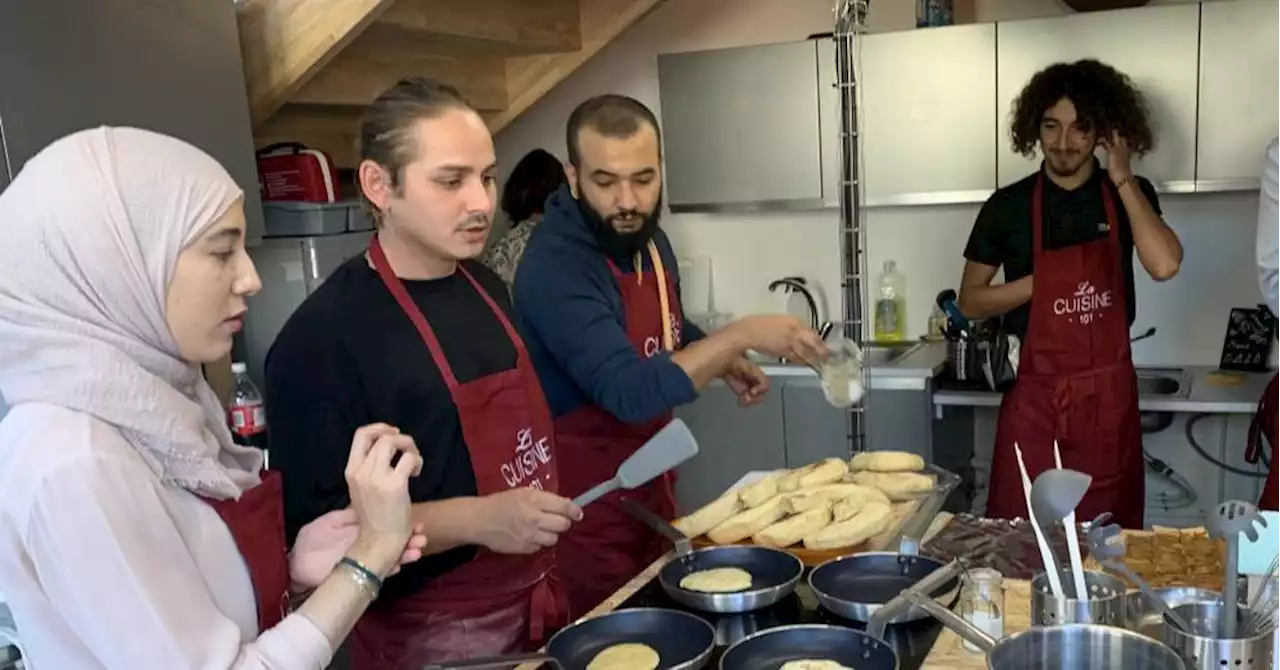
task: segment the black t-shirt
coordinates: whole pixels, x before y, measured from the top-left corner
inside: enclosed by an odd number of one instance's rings
[[[350,504],[344,471],[355,429],[374,422],[387,422],[413,437],[424,459],[422,474],[410,480],[410,494],[414,503],[477,495],[476,482],[456,411],[447,387],[423,340],[362,254],[341,265],[291,316],[271,347],[266,363],[265,398],[271,437],[271,466],[282,470],[287,534],[291,544],[299,528],[322,514]],[[459,271],[444,279],[404,281],[407,291],[430,323],[460,384],[514,366],[517,351],[481,295]],[[416,592],[431,579],[474,558],[475,547],[463,547],[420,559],[386,581],[383,601]],[[463,264],[510,317],[509,297],[503,280],[480,263],[467,261]]]
[[[1105,170],[1099,166],[1089,180],[1079,188],[1068,191],[1058,186],[1046,176],[1043,189],[1044,242],[1047,249],[1059,249],[1104,238],[1108,233],[1101,188],[1109,189],[1113,197],[1119,225],[1118,233],[1129,325],[1133,324],[1136,313],[1134,278],[1134,244],[1129,217]],[[965,259],[995,267],[1003,266],[1005,281],[1010,283],[1033,272],[1033,238],[1031,204],[1034,187],[1039,171],[1017,182],[996,191],[981,208],[964,252]],[[1003,325],[1017,334],[1025,334],[1030,312],[1030,302],[1004,314]],[[1160,213],[1158,197],[1151,183],[1143,177],[1136,177],[1137,183],[1156,212]]]

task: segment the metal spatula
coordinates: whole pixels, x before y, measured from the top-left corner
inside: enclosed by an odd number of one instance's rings
[[[675,418],[655,434],[618,468],[616,475],[611,479],[596,486],[574,499],[576,506],[583,507],[616,490],[623,489],[635,489],[696,455],[699,449],[695,438],[681,419]]]

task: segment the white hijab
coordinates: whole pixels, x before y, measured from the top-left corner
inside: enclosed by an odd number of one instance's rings
[[[216,160],[182,140],[135,128],[102,127],[74,133],[51,144],[24,165],[12,184],[0,194],[0,394],[12,406],[38,401],[88,413],[116,426],[165,482],[217,500],[233,498],[259,483],[261,452],[232,443],[223,409],[195,363],[182,359],[165,320],[166,295],[180,252],[244,195]]]

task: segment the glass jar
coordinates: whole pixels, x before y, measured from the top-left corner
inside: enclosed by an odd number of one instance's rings
[[[996,570],[988,568],[976,568],[968,571],[960,598],[960,613],[963,618],[997,641],[1004,637],[1004,596],[1003,575]],[[967,649],[976,653],[981,651],[977,646],[964,639],[963,646]]]
[[[842,409],[847,409],[860,403],[865,393],[863,386],[863,370],[862,353],[857,344],[837,334],[833,333],[827,336],[825,343],[828,349],[829,357],[817,370],[821,380],[825,398],[832,406]]]

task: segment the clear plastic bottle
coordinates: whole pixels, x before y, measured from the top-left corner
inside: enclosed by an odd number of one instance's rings
[[[988,568],[976,568],[968,571],[960,598],[960,613],[963,618],[997,641],[1004,637],[1004,597],[1003,576],[999,571]],[[982,651],[966,639],[962,644],[967,649],[974,652]]]
[[[891,259],[885,261],[882,272],[877,279],[875,299],[874,330],[876,340],[897,341],[906,339],[906,277],[896,269],[896,262]]]
[[[268,445],[267,423],[263,396],[247,373],[246,363],[240,362],[233,362],[231,368],[234,378],[229,410],[229,425],[233,438],[237,443],[266,450]]]

